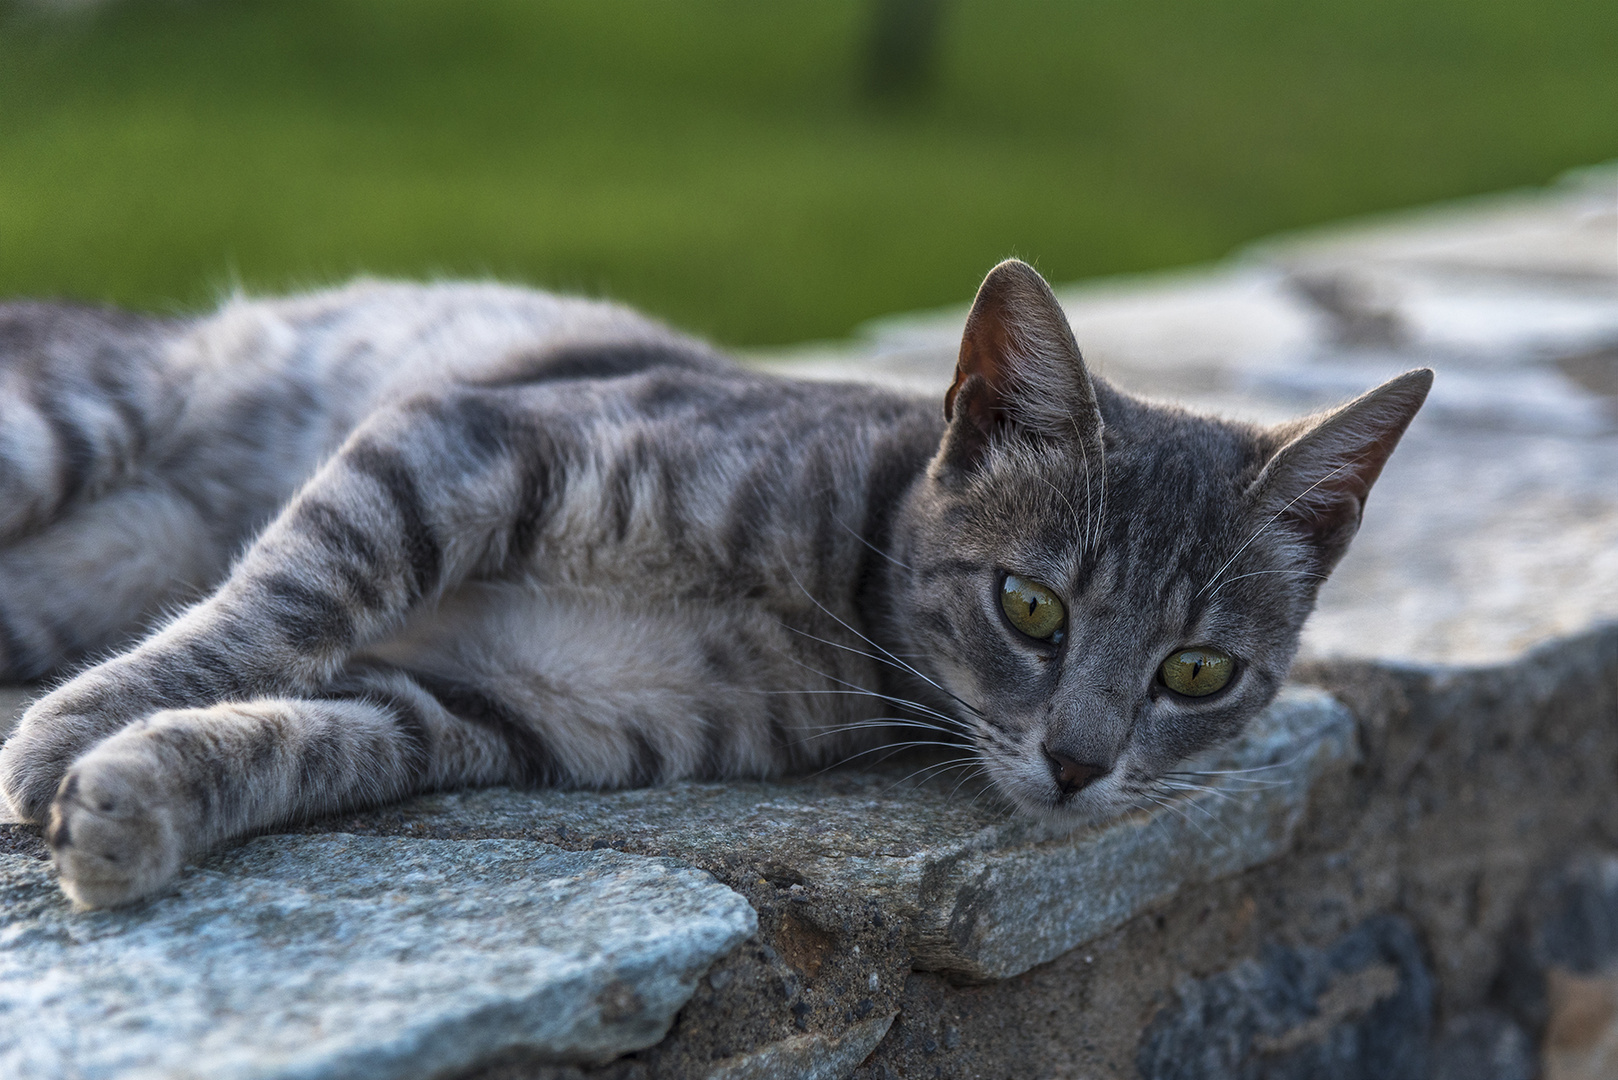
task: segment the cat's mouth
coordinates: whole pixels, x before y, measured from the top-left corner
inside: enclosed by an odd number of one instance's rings
[[[1073,769],[1059,756],[1041,748],[1037,759],[1031,755],[1012,763],[989,763],[989,772],[996,786],[1020,812],[1032,816],[1079,824],[1097,824],[1128,812],[1130,804],[1123,791],[1119,771],[1091,765],[1081,770]]]

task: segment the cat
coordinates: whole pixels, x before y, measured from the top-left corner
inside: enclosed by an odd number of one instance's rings
[[[989,272],[967,317],[954,380],[939,403],[866,386],[794,381],[759,373],[621,306],[490,284],[357,284],[287,300],[235,300],[194,321],[25,302],[0,307],[0,676],[9,682],[80,669],[32,705],[0,752],[0,791],[20,819],[43,823],[63,889],[82,908],[120,905],[161,891],[187,859],[256,830],[434,789],[495,784],[603,787],[778,774],[824,765],[893,741],[951,741],[973,748],[994,789],[1021,810],[1097,822],[1139,805],[1185,757],[1235,734],[1281,687],[1318,589],[1357,529],[1367,493],[1426,395],[1433,373],[1412,370],[1337,409],[1270,429],[1134,399],[1088,373],[1062,309],[1039,273],[1014,259]]]

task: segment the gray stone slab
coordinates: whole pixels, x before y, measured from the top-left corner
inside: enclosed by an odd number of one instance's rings
[[[959,787],[953,777],[930,783],[902,782],[914,762],[899,770],[843,771],[776,783],[687,784],[609,793],[491,790],[436,795],[330,826],[426,836],[512,836],[675,856],[739,884],[765,877],[788,891],[800,916],[833,930],[852,908],[869,907],[904,921],[916,965],[982,980],[1021,973],[1107,931],[1185,887],[1247,869],[1286,850],[1315,780],[1355,760],[1354,720],[1339,703],[1319,691],[1293,686],[1234,744],[1200,763],[1203,768],[1247,770],[1209,778],[1209,786],[1100,827],[1077,830],[1060,822],[1013,815],[977,787]]]
[[[75,914],[61,896],[46,861],[0,854],[0,1075],[13,1080],[80,1078],[427,1078],[512,1053],[558,1061],[600,1061],[658,1042],[706,969],[756,930],[756,916],[745,900],[704,873],[672,862],[609,851],[569,852],[523,840],[444,841],[330,835],[262,838],[186,873],[173,893],[133,909]]]

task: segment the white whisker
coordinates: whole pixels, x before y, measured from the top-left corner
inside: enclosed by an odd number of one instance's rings
[[[1286,504],[1256,530],[1215,573],[1204,587],[1195,595],[1200,596],[1214,586],[1225,571],[1232,565],[1242,552],[1294,505],[1321,484],[1348,468],[1348,464],[1344,463],[1323,476]]]
[[[979,763],[975,756],[965,757],[925,766],[910,773],[891,784],[886,790],[890,791],[919,775],[936,771],[967,767]],[[931,777],[925,777],[918,783],[924,783]]]
[[[837,515],[833,514],[832,519],[852,536],[874,552],[895,565],[910,571],[911,567],[876,546],[845,523]]]
[[[924,714],[944,722],[954,724],[966,729],[967,725],[958,718],[913,701],[864,689],[813,668],[805,664],[798,665],[822,677],[841,684],[849,689],[750,690],[746,692],[765,696],[814,695],[864,696],[877,699]]]
[[[869,697],[905,708],[923,715],[915,719],[933,718],[951,726],[955,733],[968,736],[974,735],[977,731],[973,726],[959,719],[901,699],[868,690],[820,671],[789,657],[791,661],[804,669],[849,689],[841,691],[816,691],[812,690],[767,692],[784,694],[795,693],[814,695],[818,693],[841,694]]]
[[[1236,801],[1232,794],[1206,785],[1187,784],[1165,779],[1158,782],[1161,790],[1190,794],[1207,794],[1225,801],[1232,802]]]
[[[1217,824],[1223,824],[1223,821],[1199,800],[1185,797],[1188,792],[1175,793],[1160,786],[1157,792],[1168,798],[1172,799],[1179,805],[1198,812]]]
[[[787,571],[793,582],[810,602],[841,626],[890,659],[894,664],[930,685],[977,715],[982,715],[977,708],[946,689],[911,665],[900,660],[885,648],[856,629],[838,616],[813,596],[805,587],[789,566]]]
[[[1282,761],[1258,766],[1237,769],[1215,770],[1177,770],[1167,772],[1163,775],[1182,776],[1234,776],[1281,769],[1288,767],[1300,760],[1305,751],[1301,751]]]
[[[1233,789],[1238,792],[1248,792],[1267,787],[1285,787],[1291,785],[1292,780],[1270,780],[1237,776],[1229,776],[1219,778],[1220,785],[1244,785]],[[1165,774],[1165,778],[1177,781],[1188,780],[1187,776],[1175,774]]]
[[[799,742],[806,742],[831,737],[850,732],[866,730],[890,730],[896,728],[910,728],[932,732],[958,738],[952,745],[962,745],[958,740],[963,733],[918,721],[888,718],[874,721],[864,721],[848,724],[835,724],[813,729],[816,733],[805,737]]]
[[[893,743],[885,743],[841,758],[837,764],[844,764],[855,760],[868,754],[883,751],[896,751],[909,748],[928,746],[946,747],[953,749],[962,749],[961,744],[954,742],[947,742],[939,740],[909,740]]]
[[[1257,570],[1222,580],[1208,595],[1216,595],[1219,590],[1237,581],[1257,576],[1272,575],[1280,574],[1284,575],[1310,577],[1326,580],[1328,575],[1308,571],[1296,570]]]
[[[1201,834],[1208,841],[1221,847],[1227,846],[1216,839],[1194,819],[1172,800],[1158,797],[1154,794],[1149,793],[1144,796],[1157,805],[1178,815],[1189,825]]]
[[[986,774],[988,767],[979,761],[977,771],[965,773],[957,782],[955,786],[951,789],[950,798],[954,798],[962,786],[978,776]]]

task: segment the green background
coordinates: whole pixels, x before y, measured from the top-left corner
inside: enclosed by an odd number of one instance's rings
[[[258,290],[323,285],[353,274],[488,275],[621,298],[733,344],[760,345],[839,335],[871,315],[966,300],[986,267],[1008,254],[1029,258],[1056,281],[1213,259],[1265,233],[1350,215],[1546,181],[1568,167],[1618,157],[1618,3],[1574,0],[1226,0],[1219,2],[960,0],[945,3],[931,81],[911,94],[874,100],[864,89],[870,6],[856,0],[572,0],[126,0],[65,15],[0,0],[0,294],[63,295],[166,310],[199,306],[235,284]]]

